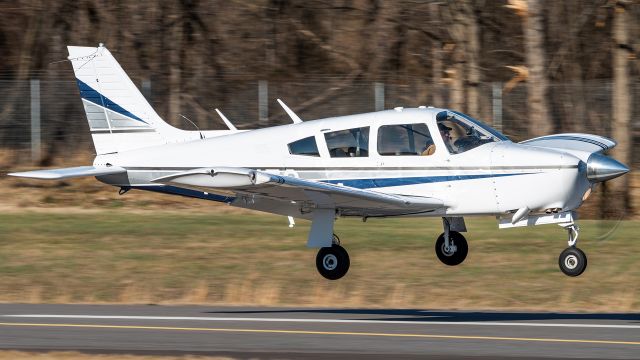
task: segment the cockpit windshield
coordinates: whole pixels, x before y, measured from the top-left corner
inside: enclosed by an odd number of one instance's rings
[[[508,141],[509,139],[496,130],[483,123],[464,114],[454,111],[442,111],[436,115],[437,125],[443,140],[446,146],[451,154],[457,154],[462,153],[487,143],[504,141]]]

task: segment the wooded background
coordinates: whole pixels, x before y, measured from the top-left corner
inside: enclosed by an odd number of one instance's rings
[[[274,102],[277,97],[284,99],[304,120],[374,110],[374,83],[383,84],[386,107],[429,105],[455,108],[490,123],[496,118],[494,102],[496,86],[501,94],[501,130],[515,141],[556,132],[586,132],[612,137],[620,144],[610,154],[627,165],[640,168],[640,125],[640,1],[524,0],[437,1],[325,0],[287,1],[280,0],[222,1],[170,0],[158,2],[131,1],[63,0],[58,1],[0,1],[0,143],[5,163],[15,164],[29,158],[30,79],[40,79],[43,156],[36,161],[43,165],[59,162],[77,152],[92,153],[88,129],[66,51],[66,45],[95,46],[104,42],[137,85],[148,84],[144,92],[162,117],[177,127],[193,129],[179,116],[183,114],[204,129],[225,128],[212,109],[218,107],[241,128],[252,128],[289,122]],[[625,213],[632,209],[629,175],[607,185],[608,198],[616,198],[613,211]],[[266,80],[270,105],[266,119],[258,115],[258,83]]]

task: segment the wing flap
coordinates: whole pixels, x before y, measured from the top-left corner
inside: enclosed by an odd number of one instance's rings
[[[79,167],[75,167],[54,169],[27,171],[28,172],[20,172],[10,173],[7,175],[11,176],[36,179],[53,180],[57,180],[80,177],[91,176],[111,175],[112,174],[125,173],[126,169],[116,166],[104,167],[83,166]]]

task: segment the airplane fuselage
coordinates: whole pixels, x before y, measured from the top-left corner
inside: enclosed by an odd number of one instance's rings
[[[418,216],[469,215],[501,215],[525,207],[537,213],[550,209],[568,211],[580,207],[584,193],[592,186],[586,177],[580,174],[582,160],[566,152],[503,141],[487,143],[460,154],[450,154],[441,136],[433,136],[436,151],[428,156],[383,156],[377,150],[378,131],[381,126],[400,124],[426,124],[431,134],[439,134],[435,116],[441,109],[426,108],[394,110],[324,119],[230,134],[206,139],[146,148],[96,157],[95,165],[109,164],[126,168],[127,176],[106,176],[99,179],[115,186],[154,189],[160,189],[150,180],[191,169],[226,166],[256,169],[274,174],[285,175],[387,193],[440,198],[446,205],[440,210],[408,215]],[[335,130],[369,127],[368,156],[352,157],[330,157],[324,134]],[[257,209],[292,216],[301,216],[300,209],[294,204],[277,204],[267,199],[247,201],[220,199],[236,206]],[[286,145],[309,136],[315,137],[318,146],[319,156],[293,155]]]

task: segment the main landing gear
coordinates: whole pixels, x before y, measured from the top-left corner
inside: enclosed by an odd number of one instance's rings
[[[444,232],[436,239],[435,248],[436,254],[439,260],[443,263],[450,266],[458,265],[464,261],[468,253],[468,245],[464,236],[459,232],[450,230],[451,226],[448,219],[443,218],[443,222]]]
[[[560,269],[565,275],[574,277],[582,274],[585,270],[587,266],[587,258],[584,252],[580,249],[576,247],[576,245],[579,233],[578,225],[572,224],[566,227],[569,238],[568,243],[569,247],[564,250],[560,255],[558,260]]]
[[[316,266],[319,273],[328,280],[336,280],[342,278],[348,272],[350,264],[349,256],[347,252],[340,244],[339,238],[334,233],[333,238],[333,243],[331,247],[321,247],[316,257]]]

